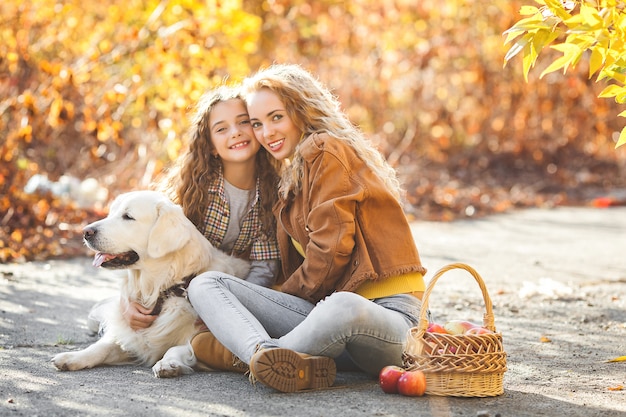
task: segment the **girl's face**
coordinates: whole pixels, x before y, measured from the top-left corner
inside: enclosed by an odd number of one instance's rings
[[[287,113],[284,104],[277,94],[266,88],[264,88],[249,95],[247,101],[251,124],[256,138],[267,151],[276,159],[281,160],[292,157],[301,138],[302,133],[295,125]]]
[[[255,140],[249,116],[244,102],[240,99],[232,99],[216,103],[213,107],[209,116],[209,126],[211,138],[214,148],[214,152],[221,158],[223,163],[234,162],[244,162],[254,158],[260,148],[260,144]]]

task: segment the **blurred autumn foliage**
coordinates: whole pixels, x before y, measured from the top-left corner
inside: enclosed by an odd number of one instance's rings
[[[356,0],[348,2],[291,0],[107,0],[4,0],[0,5],[0,263],[86,254],[81,241],[81,227],[105,214],[107,200],[129,189],[147,188],[184,148],[188,111],[204,90],[226,79],[236,81],[272,62],[297,62],[313,72],[336,92],[352,120],[368,133],[399,172],[407,190],[407,211],[418,219],[443,220],[501,212],[516,207],[585,203],[592,197],[625,187],[626,149],[613,150],[620,127],[617,103],[597,98],[603,87],[589,80],[582,61],[576,71],[525,80],[521,68],[513,63],[503,67],[506,50],[502,33],[518,19],[523,0]],[[51,192],[27,193],[27,183],[37,174],[57,183],[63,176],[81,179],[95,178],[110,194],[85,205]]]

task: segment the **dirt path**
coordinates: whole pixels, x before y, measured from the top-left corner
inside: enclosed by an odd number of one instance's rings
[[[86,315],[93,302],[115,294],[118,277],[111,272],[94,269],[89,258],[18,265],[0,263],[0,415],[23,416],[44,415],[51,416],[145,416],[282,416],[341,415],[404,416],[626,416],[626,381],[626,362],[609,363],[605,361],[626,353],[626,209],[561,208],[553,210],[532,209],[476,220],[447,223],[416,222],[412,228],[429,277],[446,264],[462,261],[474,267],[484,279],[493,304],[497,330],[503,333],[508,367],[504,380],[505,395],[481,399],[434,397],[410,398],[384,394],[374,380],[358,373],[339,373],[335,389],[294,395],[279,394],[260,386],[251,386],[242,375],[200,373],[173,380],[154,380],[149,369],[133,367],[102,368],[72,373],[56,371],[48,361],[57,352],[86,346],[95,340],[86,330]],[[436,320],[465,319],[481,322],[484,309],[483,299],[472,277],[461,270],[446,273],[439,281],[429,301]]]

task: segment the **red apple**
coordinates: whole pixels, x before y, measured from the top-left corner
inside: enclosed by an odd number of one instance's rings
[[[407,371],[403,373],[400,377],[397,382],[397,389],[399,393],[405,396],[421,396],[425,394],[426,388],[426,381],[425,374],[419,370],[413,371]]]
[[[440,324],[436,323],[432,322],[434,323],[430,323],[428,327],[427,332],[434,333],[446,334],[447,332],[445,328]]]
[[[381,371],[379,375],[379,383],[382,389],[386,393],[398,393],[398,386],[397,386],[399,378],[406,372],[404,369],[398,366],[391,365],[389,366],[385,366]]]
[[[475,327],[468,330],[467,330],[465,334],[471,335],[475,335],[488,334],[493,333],[492,331],[483,327]]]

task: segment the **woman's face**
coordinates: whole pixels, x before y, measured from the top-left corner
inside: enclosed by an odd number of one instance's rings
[[[254,135],[247,110],[242,99],[231,99],[216,103],[213,107],[209,116],[209,126],[212,143],[217,154],[221,158],[223,163],[234,162],[243,162],[254,158],[260,147],[259,143],[254,139]]]
[[[288,115],[284,105],[279,96],[267,88],[263,88],[247,96],[248,111],[254,134],[263,147],[276,159],[281,160],[292,157],[301,138],[302,133],[296,126]]]

